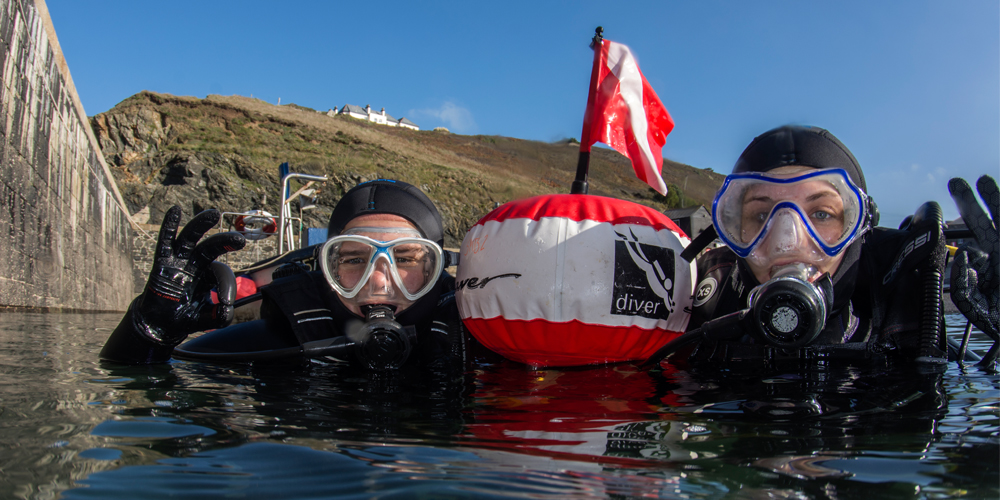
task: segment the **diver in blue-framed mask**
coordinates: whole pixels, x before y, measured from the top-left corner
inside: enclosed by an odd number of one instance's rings
[[[816,360],[884,361],[897,356],[934,364],[948,360],[948,347],[943,325],[942,286],[946,254],[941,209],[934,201],[923,205],[897,229],[878,227],[878,209],[867,188],[862,168],[847,147],[825,129],[803,126],[781,126],[756,137],[741,155],[713,201],[713,230],[724,246],[704,253],[696,260],[699,274],[689,331],[648,360],[653,363],[673,354],[672,362],[706,363],[715,366],[755,366]]]
[[[728,176],[713,202],[713,225],[719,237],[736,256],[742,259],[748,270],[760,285],[752,289],[747,300],[763,338],[780,347],[798,347],[811,343],[824,329],[828,310],[834,306],[833,276],[845,258],[845,248],[865,234],[870,228],[870,201],[864,191],[852,182],[847,171],[841,168],[819,169],[790,164],[764,172],[738,173]]]

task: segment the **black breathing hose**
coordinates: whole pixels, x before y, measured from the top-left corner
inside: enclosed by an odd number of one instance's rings
[[[677,351],[686,346],[702,340],[702,328],[696,328],[685,333],[673,339],[659,349],[647,359],[638,366],[643,369],[657,364]]]
[[[734,337],[742,334],[741,323],[750,313],[750,309],[744,309],[703,323],[700,327],[689,331],[670,341],[639,365],[640,368],[646,368],[655,365],[684,347],[702,340],[719,340]]]
[[[947,363],[947,357],[943,323],[943,304],[942,300],[945,253],[942,243],[941,248],[934,250],[921,273],[923,284],[922,314],[918,361],[927,362]],[[932,221],[932,227],[938,231],[936,241],[941,242],[941,232],[944,225],[943,216],[940,206],[934,202],[928,202],[921,206],[914,218],[914,223],[919,219]]]
[[[943,314],[942,296],[943,290],[943,274],[937,266],[931,264],[922,273],[924,291],[921,326],[920,345],[920,359],[924,361],[939,360],[947,361],[947,357],[942,357],[941,342],[941,329]]]
[[[355,344],[345,337],[336,337],[331,339],[309,342],[299,346],[261,351],[235,352],[209,352],[191,351],[176,347],[174,351],[175,357],[200,361],[213,361],[246,362],[270,360],[275,360],[284,358],[301,357],[314,358],[326,356],[331,356],[345,359],[350,355]]]

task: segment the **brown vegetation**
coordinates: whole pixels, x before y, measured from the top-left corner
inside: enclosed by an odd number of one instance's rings
[[[332,207],[345,191],[362,180],[390,177],[417,185],[435,201],[445,220],[447,245],[457,247],[468,228],[497,204],[536,194],[568,192],[575,174],[579,146],[573,141],[549,143],[494,136],[472,136],[388,127],[341,116],[331,117],[297,105],[276,106],[256,99],[237,96],[209,96],[205,99],[141,92],[91,120],[109,164],[133,214],[149,206],[150,222],[158,222],[169,205],[180,204],[188,216],[209,206],[232,212],[260,208],[276,213],[279,190],[278,165],[289,161],[293,171],[328,176],[330,181],[321,187],[318,210],[309,212],[306,222],[310,227],[324,227]],[[593,148],[590,173],[590,194],[627,199],[659,210],[709,203],[724,176],[667,160],[663,169],[664,180],[672,187],[667,197],[660,196],[635,177],[628,159],[610,149]]]

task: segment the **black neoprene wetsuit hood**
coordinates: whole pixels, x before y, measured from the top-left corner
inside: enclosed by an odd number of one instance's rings
[[[422,191],[405,182],[385,179],[379,179],[362,183],[349,190],[337,204],[331,215],[328,227],[328,237],[333,237],[341,234],[345,226],[352,220],[360,216],[372,214],[389,214],[403,217],[415,225],[423,237],[443,247],[444,241],[443,223],[440,215],[433,203]]]

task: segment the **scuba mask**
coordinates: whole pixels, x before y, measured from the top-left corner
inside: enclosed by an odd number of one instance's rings
[[[443,252],[440,246],[434,242],[420,237],[419,232],[410,228],[358,227],[330,239],[320,248],[319,259],[320,267],[327,282],[342,298],[359,306],[375,304],[394,305],[397,311],[407,307],[432,289],[443,269]]]
[[[841,253],[844,248],[867,231],[870,225],[870,198],[852,182],[845,170],[836,168],[815,170],[792,176],[753,172],[728,175],[713,203],[713,223],[721,240],[740,257],[760,268],[778,267],[793,262],[801,262],[818,267]]]

